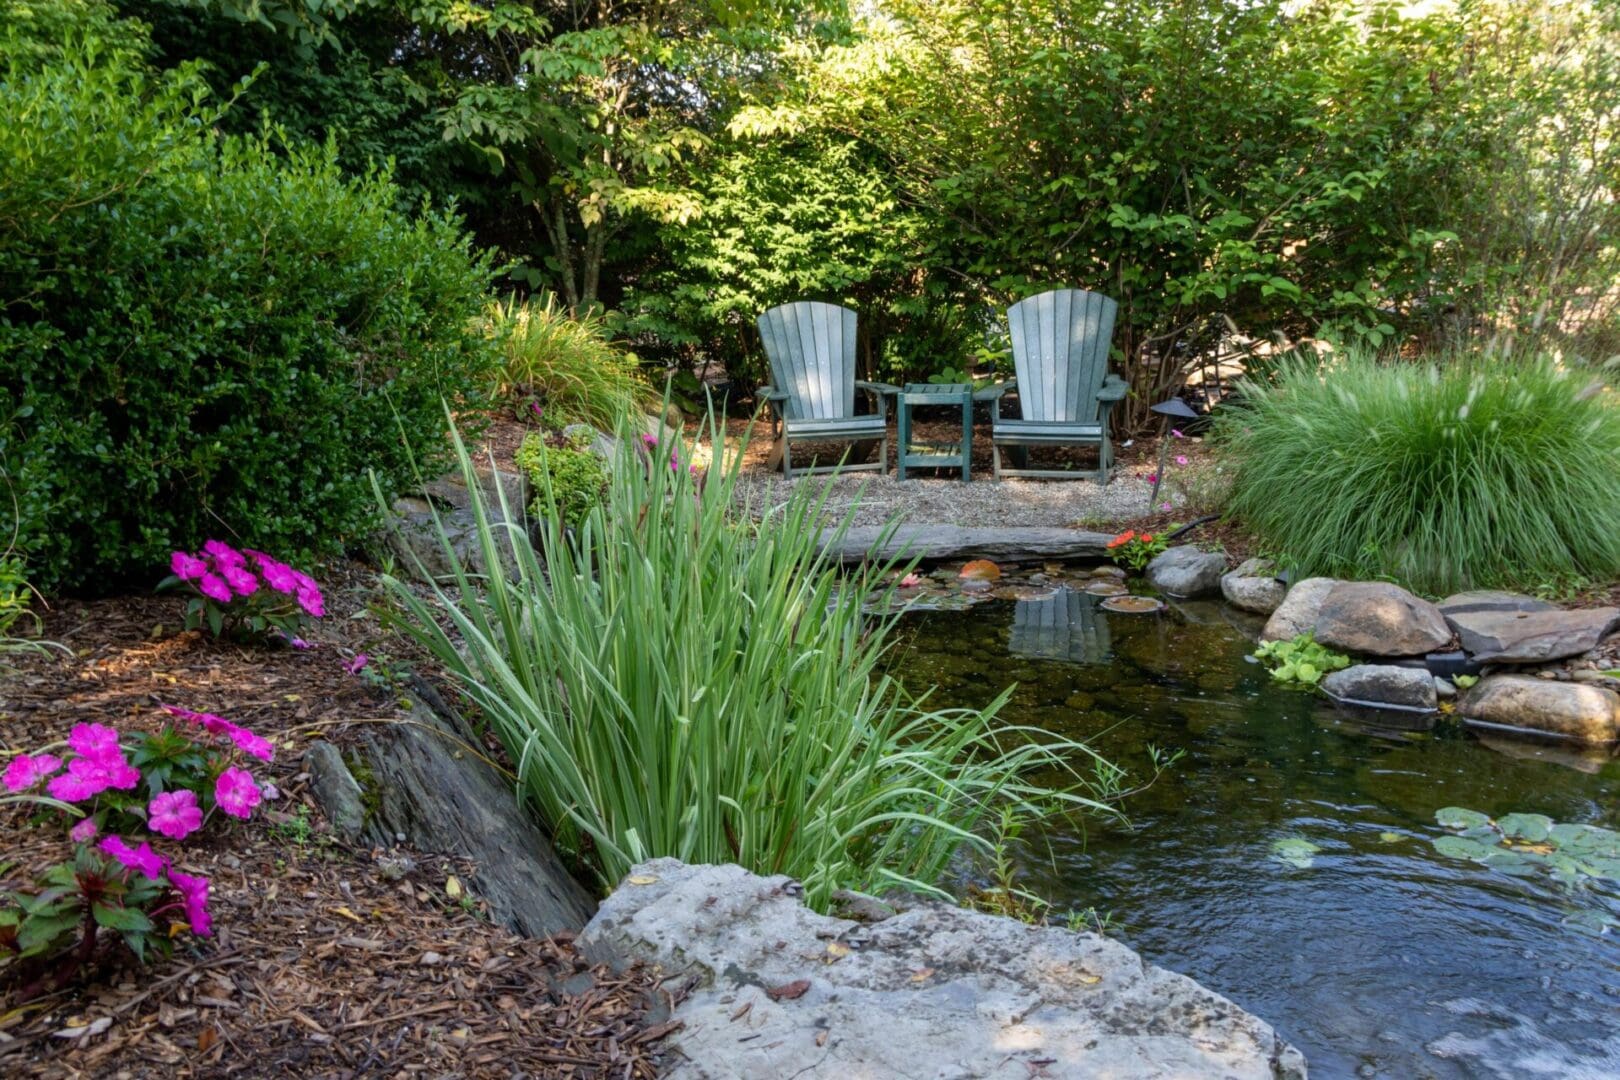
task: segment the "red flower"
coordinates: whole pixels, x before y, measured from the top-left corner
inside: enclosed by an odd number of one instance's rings
[[[1129,542],[1137,536],[1135,530],[1128,530],[1128,531],[1113,538],[1106,546],[1109,549],[1113,549],[1123,545]]]

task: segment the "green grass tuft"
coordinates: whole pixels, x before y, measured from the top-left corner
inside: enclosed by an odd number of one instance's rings
[[[611,343],[599,316],[572,317],[548,295],[544,300],[493,302],[486,313],[488,331],[497,343],[502,361],[496,369],[491,392],[495,398],[539,404],[547,423],[557,426],[580,421],[610,432],[619,417],[630,409],[646,410],[657,404],[656,394],[641,376],[636,358]]]
[[[1218,414],[1214,436],[1233,477],[1228,510],[1303,574],[1390,579],[1431,596],[1482,586],[1531,588],[1620,576],[1620,400],[1594,368],[1563,368],[1547,358],[1448,357],[1441,363],[1384,362],[1365,355],[1341,355],[1321,365],[1298,357],[1284,364],[1274,385],[1248,385],[1239,401]]]

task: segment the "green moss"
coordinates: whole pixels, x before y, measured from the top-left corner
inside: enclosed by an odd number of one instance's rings
[[[535,493],[530,506],[531,513],[543,517],[557,516],[567,525],[577,526],[601,500],[609,479],[607,465],[599,455],[586,447],[580,438],[564,442],[559,436],[549,439],[540,432],[531,432],[524,440],[516,456],[517,463],[527,476]]]

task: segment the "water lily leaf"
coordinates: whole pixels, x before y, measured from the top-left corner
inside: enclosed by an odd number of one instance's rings
[[[1620,881],[1620,859],[1608,857],[1586,859],[1579,864],[1590,876],[1604,878],[1614,881]]]
[[[1314,861],[1312,856],[1323,849],[1304,838],[1291,837],[1274,840],[1271,846],[1271,858],[1298,869],[1310,868]]]
[[[1439,809],[1435,815],[1436,821],[1443,827],[1455,829],[1466,829],[1490,825],[1490,819],[1487,815],[1471,810],[1455,806]]]
[[[1384,831],[1379,834],[1379,840],[1387,844],[1400,842],[1403,838],[1401,834],[1389,831]]]
[[[1545,862],[1555,880],[1566,886],[1574,886],[1579,880],[1582,873],[1582,865],[1570,856],[1553,853],[1545,858]]]
[[[1538,842],[1548,839],[1554,824],[1551,818],[1540,814],[1511,813],[1498,820],[1497,825],[1507,837],[1534,842]]]
[[[1434,838],[1433,845],[1438,853],[1447,857],[1482,862],[1499,849],[1492,845],[1488,845],[1477,840],[1459,836],[1446,835]]]
[[[964,565],[959,574],[960,579],[971,581],[993,581],[1001,577],[1001,571],[998,565],[989,560],[981,559],[968,562]]]
[[[1610,830],[1583,824],[1560,823],[1553,826],[1549,833],[1549,838],[1560,850],[1579,855],[1591,855],[1608,858],[1620,858],[1620,835]]]

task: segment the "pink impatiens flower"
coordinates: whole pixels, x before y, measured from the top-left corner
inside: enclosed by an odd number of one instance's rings
[[[258,590],[259,584],[258,578],[250,571],[240,567],[226,566],[221,571],[221,575],[234,593],[243,596],[249,595]]]
[[[91,842],[100,832],[96,822],[93,818],[86,817],[69,830],[69,837],[76,843],[82,844]]]
[[[30,789],[42,780],[58,771],[61,766],[61,759],[51,754],[40,754],[36,755],[22,754],[11,760],[4,773],[3,782],[8,792],[17,793]]]
[[[216,803],[224,813],[246,820],[261,800],[261,791],[251,775],[245,770],[232,766],[223,771],[216,782],[215,791]]]
[[[69,747],[80,755],[89,758],[104,758],[121,753],[119,746],[119,737],[116,730],[106,725],[80,723],[73,727],[66,741]]]
[[[1177,465],[1186,466],[1189,460],[1187,456],[1183,455],[1178,455],[1174,460]]]
[[[324,616],[324,602],[320,591],[312,586],[307,588],[301,587],[297,590],[296,599],[305,612],[311,616],[319,618]]]
[[[168,879],[181,897],[187,920],[193,933],[205,937],[211,935],[211,917],[207,909],[209,894],[209,882],[205,877],[189,875],[179,871],[169,870]]]
[[[345,666],[345,670],[352,675],[356,675],[367,666],[369,662],[369,658],[367,654],[362,653],[357,655]]]
[[[174,551],[171,556],[171,570],[180,580],[193,581],[201,578],[208,568],[204,561],[188,553],[180,551]]]
[[[47,792],[51,797],[70,802],[79,802],[93,797],[108,789],[127,790],[135,788],[140,780],[140,771],[126,762],[120,752],[115,751],[103,757],[79,757],[70,762],[66,773],[53,778],[47,785]]]
[[[272,589],[280,593],[291,595],[299,588],[299,576],[289,566],[266,556],[257,556],[264,582]]]
[[[1170,433],[1174,438],[1183,438],[1184,436],[1182,432],[1178,429],[1172,429]]]
[[[158,794],[148,803],[148,825],[152,830],[172,839],[182,839],[201,827],[203,815],[195,793],[189,790],[182,789]]]
[[[273,746],[268,740],[240,726],[231,724],[225,733],[237,748],[244,753],[266,762],[272,761],[274,756]]]
[[[118,836],[108,836],[102,840],[99,846],[100,850],[111,856],[127,868],[138,872],[149,878],[157,879],[163,876],[168,866],[168,861],[153,850],[148,843],[143,842],[138,849],[132,848]]]
[[[203,550],[213,561],[216,567],[241,567],[245,561],[243,554],[224,542],[210,538],[204,545]]]
[[[229,586],[224,579],[214,573],[205,573],[196,583],[196,587],[203,595],[220,603],[229,603],[233,595]]]

